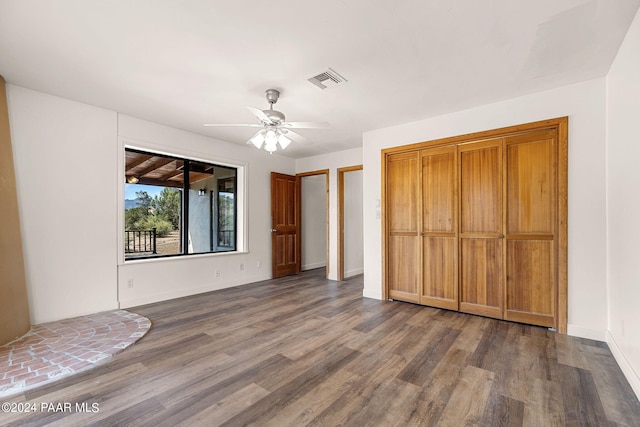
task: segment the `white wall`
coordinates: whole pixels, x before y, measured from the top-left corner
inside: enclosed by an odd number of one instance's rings
[[[325,267],[327,262],[327,199],[326,174],[302,177],[301,182],[301,231],[302,235],[301,244],[301,267],[303,271],[316,268]]]
[[[640,11],[630,28],[607,77],[607,201],[609,319],[607,340],[617,360],[635,391],[640,398],[640,250],[637,245],[640,240],[640,201],[638,187],[640,181],[638,124],[640,115]]]
[[[116,222],[117,172],[117,114],[113,112],[14,86],[8,84],[8,102],[16,175],[31,318],[33,324],[117,308]]]
[[[390,147],[487,130],[563,116],[569,116],[569,190],[568,295],[568,334],[604,340],[607,321],[607,306],[605,249],[606,245],[605,198],[605,79],[597,79],[442,116],[365,133],[363,144],[364,176],[364,265],[366,276],[364,296],[380,299],[382,294],[381,222],[379,218],[381,191],[381,149]]]
[[[216,181],[215,176],[194,184],[189,191],[189,232],[188,249],[189,253],[199,253],[211,251],[210,236],[211,238],[211,220],[212,210],[210,206],[211,192],[211,188],[215,189]],[[205,195],[201,197],[198,193],[200,189],[205,189]]]
[[[337,185],[337,168],[358,165],[362,164],[362,148],[358,148],[322,155],[320,155],[296,160],[295,173],[301,173],[325,169],[329,169],[329,243],[329,253],[328,278],[332,280],[337,280],[337,267],[338,263],[337,246],[338,231],[337,220],[337,208],[338,204]]]
[[[344,206],[344,277],[350,277],[364,272],[363,243],[363,174],[362,170],[344,172],[344,191],[345,195]]]
[[[34,324],[122,307],[127,307],[271,278],[270,187],[269,171],[295,174],[295,160],[121,115],[114,112],[7,84],[9,111],[25,258],[31,316]],[[124,184],[124,143],[139,147],[218,163],[240,165],[246,175],[238,182],[245,194],[238,202],[240,209],[246,205],[244,253],[195,255],[187,257],[125,262],[122,245]]]

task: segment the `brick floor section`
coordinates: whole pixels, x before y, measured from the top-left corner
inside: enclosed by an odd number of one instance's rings
[[[151,326],[150,320],[140,315],[122,310],[114,310],[105,312],[36,325],[26,334],[17,340],[0,347],[0,397],[4,397],[72,375],[91,368],[125,349],[146,334]]]

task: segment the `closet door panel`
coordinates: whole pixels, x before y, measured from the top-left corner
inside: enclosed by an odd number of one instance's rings
[[[460,310],[464,312],[502,319],[502,302],[503,298],[502,287],[503,270],[502,265],[502,246],[501,241],[494,239],[463,239],[461,243],[460,259],[461,267]]]
[[[506,302],[505,319],[544,326],[554,326],[557,300],[556,259],[556,167],[556,148],[555,131],[538,131],[505,138],[506,206],[506,231],[507,246],[506,269]]]
[[[526,323],[549,327],[554,325],[554,315],[556,311],[555,300],[555,290],[553,254],[553,242],[549,240],[508,240],[507,245],[507,302],[506,319]]]
[[[498,318],[503,318],[504,296],[503,278],[504,274],[504,240],[501,232],[503,223],[502,212],[502,138],[473,143],[459,145],[460,220],[460,311]]]
[[[454,310],[458,310],[457,262],[456,239],[448,237],[423,237],[423,276],[422,291],[420,303],[425,305]]]
[[[390,237],[389,244],[389,262],[388,266],[389,276],[389,298],[416,303],[419,303],[418,285],[420,265],[419,260],[419,254],[418,239],[414,236],[395,235]]]
[[[457,228],[456,220],[457,200],[456,146],[425,150],[421,151],[422,167],[423,223],[423,232],[430,233],[455,233]]]
[[[507,234],[545,234],[550,235],[554,234],[555,214],[555,155],[554,132],[546,131],[532,133],[506,138],[506,189],[507,211]]]
[[[389,298],[412,302],[419,303],[419,283],[421,275],[420,260],[420,241],[418,225],[419,219],[419,152],[413,152],[390,155],[387,160],[387,200],[386,211],[388,231],[387,277]]]
[[[457,150],[455,145],[424,150],[421,153],[422,177],[422,282],[420,300],[421,304],[454,310],[458,309],[457,216]]]
[[[388,209],[387,209],[389,229],[390,233],[405,232],[418,233],[418,204],[419,192],[418,185],[419,161],[417,152],[390,155],[387,166],[387,199]]]
[[[497,236],[501,228],[502,182],[501,176],[502,172],[501,140],[492,140],[492,141],[469,144],[465,144],[460,147],[460,189],[461,193],[460,204],[461,209],[460,213],[461,217],[460,233],[479,233],[483,234],[492,233]]]

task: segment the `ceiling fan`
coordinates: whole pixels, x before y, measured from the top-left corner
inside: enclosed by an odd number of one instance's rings
[[[300,142],[306,142],[307,139],[290,129],[315,129],[330,128],[329,122],[287,122],[283,113],[273,109],[273,105],[279,100],[280,93],[277,89],[267,89],[265,92],[266,98],[270,105],[269,109],[263,110],[254,107],[246,106],[260,121],[260,124],[204,124],[204,126],[215,127],[231,126],[252,127],[262,127],[247,143],[253,144],[258,149],[262,148],[264,143],[264,149],[270,153],[276,151],[279,145],[281,149],[285,149],[293,140]]]

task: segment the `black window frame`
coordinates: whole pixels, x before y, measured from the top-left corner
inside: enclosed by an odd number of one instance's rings
[[[124,254],[124,262],[142,260],[172,258],[178,257],[228,253],[238,253],[238,242],[238,205],[237,201],[238,191],[237,185],[239,167],[219,164],[208,161],[199,160],[177,155],[159,153],[152,151],[128,147],[124,147],[125,157],[127,152],[132,152],[144,155],[172,159],[183,162],[183,184],[181,189],[181,211],[180,218],[181,253],[171,254],[152,254],[133,257],[127,257],[127,253]],[[212,249],[205,252],[197,252],[189,253],[189,205],[191,195],[190,190],[189,178],[192,163],[204,164],[209,166],[234,170],[233,178],[233,192],[234,196],[233,213],[234,228],[233,231],[233,249],[227,250],[216,250]],[[216,212],[219,216],[219,207],[217,199],[215,202],[217,206]],[[210,209],[210,221],[213,225],[212,209]],[[123,221],[123,231],[126,232],[126,226]],[[125,184],[127,183],[126,170],[125,171]],[[216,187],[216,200],[218,197],[218,191]],[[210,193],[210,202],[213,198]],[[123,210],[124,208],[124,198],[123,200]]]

